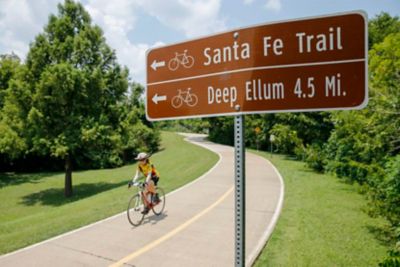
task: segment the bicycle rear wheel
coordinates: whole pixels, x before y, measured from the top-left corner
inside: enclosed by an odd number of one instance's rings
[[[142,214],[142,212],[144,208],[140,194],[136,194],[130,199],[127,210],[127,216],[129,221],[133,226],[137,226],[140,225],[144,218],[144,214]]]
[[[174,96],[171,101],[172,106],[177,109],[178,108],[183,104],[183,101],[180,95],[176,95],[178,96]]]
[[[186,61],[185,59],[182,65],[186,68],[191,68],[193,66],[194,62],[194,58],[191,56],[187,56]]]
[[[157,191],[159,198],[160,202],[152,207],[152,210],[155,215],[160,216],[163,211],[165,207],[165,194],[163,189],[159,187],[157,187],[156,191]]]
[[[168,64],[168,68],[172,71],[173,71],[177,70],[180,64],[180,61],[176,58],[174,58],[170,60]]]

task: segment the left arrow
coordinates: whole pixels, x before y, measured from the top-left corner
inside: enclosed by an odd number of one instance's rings
[[[156,104],[158,104],[159,101],[166,101],[167,97],[165,95],[163,96],[159,96],[156,94],[155,94],[152,99],[152,101]]]
[[[163,67],[165,66],[165,61],[163,61],[157,62],[155,59],[151,65],[151,68],[156,71],[158,69],[156,68]]]

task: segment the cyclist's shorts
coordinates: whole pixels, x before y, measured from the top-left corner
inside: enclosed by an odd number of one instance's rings
[[[159,179],[159,177],[158,176],[154,176],[150,179],[154,182],[155,186],[157,186]]]

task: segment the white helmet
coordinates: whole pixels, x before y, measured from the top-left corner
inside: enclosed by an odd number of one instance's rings
[[[142,153],[139,153],[135,159],[136,160],[140,160],[138,161],[143,160],[144,160],[150,157],[150,155],[144,152],[140,152]]]

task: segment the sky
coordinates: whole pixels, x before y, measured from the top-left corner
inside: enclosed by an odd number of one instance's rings
[[[217,33],[272,22],[323,15],[356,10],[364,10],[371,19],[382,12],[386,12],[393,16],[400,16],[400,0],[271,0],[111,0],[80,0],[82,4],[92,17],[93,22],[103,29],[107,44],[116,51],[118,62],[129,68],[131,80],[145,85],[145,59],[147,50],[154,47],[176,43]],[[4,54],[14,52],[24,61],[29,48],[29,44],[34,40],[35,36],[42,32],[50,14],[57,14],[57,5],[64,0],[0,0],[0,54]]]

